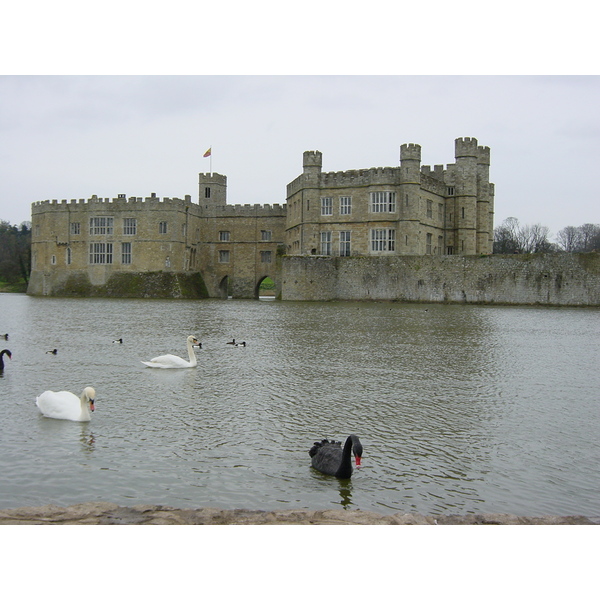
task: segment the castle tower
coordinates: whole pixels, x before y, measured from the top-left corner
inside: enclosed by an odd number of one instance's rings
[[[477,138],[456,138],[455,143],[456,175],[454,212],[456,216],[456,235],[455,242],[457,254],[468,255],[477,254],[477,192],[478,170],[477,166],[479,157]]]
[[[493,251],[493,210],[494,212],[493,199],[494,194],[493,185],[489,181],[490,157],[490,148],[478,146],[477,173],[477,180],[478,184],[477,197],[477,246],[476,251],[480,254],[491,254]]]
[[[411,143],[400,145],[400,163],[401,185],[399,191],[398,206],[399,222],[398,238],[404,238],[408,240],[408,244],[399,244],[398,247],[403,249],[403,253],[410,254],[421,254],[421,242],[419,238],[420,208],[421,166],[421,145]]]
[[[207,207],[221,206],[226,204],[227,180],[226,176],[215,173],[199,173],[199,205]]]
[[[322,153],[319,151],[305,151],[303,154],[303,173],[309,175],[320,175],[322,168]]]

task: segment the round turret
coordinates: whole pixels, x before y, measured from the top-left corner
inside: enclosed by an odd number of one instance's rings
[[[409,143],[401,145],[400,150],[400,159],[401,163],[406,160],[417,160],[420,164],[421,158],[421,145],[412,143]]]
[[[478,142],[476,138],[467,138],[457,138],[455,141],[455,158],[468,158],[478,157]]]
[[[305,151],[303,154],[303,169],[305,173],[317,172],[320,173],[322,168],[322,153],[319,151]]]

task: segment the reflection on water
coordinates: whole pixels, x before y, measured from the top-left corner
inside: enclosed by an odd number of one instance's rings
[[[265,509],[342,507],[386,513],[399,512],[441,513],[504,512],[520,514],[599,514],[598,372],[600,322],[597,309],[516,308],[385,303],[313,303],[241,301],[181,301],[32,298],[3,294],[0,329],[10,329],[9,349],[14,353],[0,381],[0,507],[103,500],[123,504],[155,503],[175,506]],[[317,438],[343,439],[351,433],[359,434],[364,446],[363,465],[349,481],[339,481],[312,470],[308,450]],[[41,418],[33,402],[40,391],[68,389],[78,395],[87,384],[97,388],[96,410],[88,424]],[[140,362],[166,352],[185,357],[188,334],[199,335],[198,368],[178,370],[147,369]],[[225,344],[233,338],[248,342],[244,349]],[[58,348],[58,355],[46,355],[47,348]]]

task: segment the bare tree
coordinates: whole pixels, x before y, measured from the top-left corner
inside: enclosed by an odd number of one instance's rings
[[[510,216],[494,231],[494,253],[535,253],[552,251],[553,248],[548,239],[549,233],[549,228],[540,224],[521,226],[516,218]]]
[[[561,230],[557,235],[558,245],[567,252],[587,252],[600,250],[600,225],[588,223],[578,227],[568,226]]]
[[[566,252],[576,252],[580,246],[581,242],[581,231],[579,227],[568,226],[558,232],[557,236],[557,242],[560,248]]]

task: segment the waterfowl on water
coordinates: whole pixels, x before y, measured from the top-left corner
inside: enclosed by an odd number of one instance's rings
[[[46,351],[46,354],[50,354],[57,355],[57,349],[53,349],[53,350]]]
[[[233,338],[232,341],[228,342],[225,343],[228,345],[235,345],[236,343],[235,338]]]
[[[346,479],[351,477],[353,471],[351,459],[351,455],[354,454],[357,468],[361,466],[361,462],[363,447],[357,435],[350,435],[346,440],[342,450],[341,442],[330,441],[324,438],[321,442],[315,442],[313,446],[309,451],[312,461],[312,466],[316,469],[325,474],[334,476],[341,479]]]
[[[195,367],[197,364],[197,360],[192,346],[200,344],[196,337],[191,335],[187,337],[187,345],[189,361],[174,355],[170,354],[159,356],[154,358],[149,361],[140,361],[148,367],[159,368],[182,368]]]
[[[113,343],[121,344],[123,343],[123,339],[121,338],[118,339],[113,341]]]
[[[246,342],[240,342],[242,343],[237,343],[233,346],[236,347],[246,347]]]
[[[91,413],[95,408],[95,399],[96,393],[93,387],[86,387],[79,398],[73,393],[66,391],[54,392],[49,390],[44,392],[36,398],[36,403],[42,415],[49,418],[76,421],[91,421]]]
[[[12,359],[12,355],[11,351],[7,349],[3,349],[0,353],[0,370],[3,370],[5,366],[3,358],[5,354],[9,359]]]

